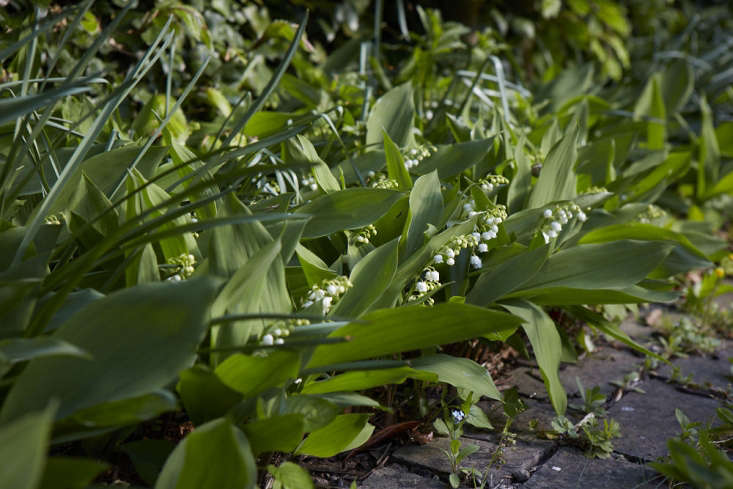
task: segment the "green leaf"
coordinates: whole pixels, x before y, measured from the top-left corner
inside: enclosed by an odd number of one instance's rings
[[[529,197],[528,208],[535,208],[544,206],[554,201],[574,199],[577,194],[576,190],[577,180],[574,168],[578,155],[576,143],[578,135],[578,127],[573,127],[572,129],[568,129],[563,137],[550,151],[544,162],[540,175]]]
[[[401,198],[401,193],[392,190],[369,188],[350,188],[318,197],[311,202],[299,208],[297,213],[312,216],[304,232],[304,238],[314,238],[324,236],[346,229],[357,229],[372,223],[388,212],[394,203]]]
[[[246,302],[250,304],[256,304],[264,292],[267,272],[276,258],[280,256],[281,245],[280,240],[275,240],[256,251],[248,261],[232,276],[218,295],[212,307],[212,316],[217,317],[223,315],[228,311],[235,312],[251,312],[250,307],[235,307],[246,297]],[[249,335],[247,330],[247,334],[243,335],[245,342]]]
[[[281,414],[297,414],[302,416],[305,432],[312,432],[321,429],[330,423],[337,415],[344,410],[338,405],[325,398],[327,396],[316,396],[299,394],[289,396],[285,401],[285,405],[282,410]]]
[[[413,183],[405,165],[403,157],[399,149],[389,136],[386,131],[383,131],[383,139],[387,170],[389,178],[395,180],[398,184],[398,190],[407,191],[412,188]]]
[[[0,341],[0,360],[12,364],[41,357],[54,356],[68,356],[89,359],[90,355],[75,345],[59,339],[51,337],[37,337],[35,338],[16,338]]]
[[[261,273],[262,267],[256,262],[260,260],[268,260],[275,248],[281,249],[285,246],[273,244],[275,240],[261,222],[252,221],[214,229],[211,238],[209,256],[210,270],[217,275],[232,277],[238,272],[237,276],[246,282],[236,281],[241,285],[235,288],[240,290],[251,282],[238,271],[245,266],[254,273]],[[283,257],[279,255],[272,257],[272,262],[262,280],[264,289],[257,299],[256,294],[240,296],[240,300],[228,303],[228,310],[230,314],[263,312],[268,313],[288,313],[292,311],[292,305],[286,282]],[[212,346],[226,348],[244,345],[251,335],[259,335],[268,322],[261,319],[240,321],[230,326],[212,328]],[[252,211],[231,194],[225,197],[216,210],[224,216],[250,216]],[[213,359],[215,363],[221,359],[221,355],[215,355]]]
[[[56,88],[47,90],[37,94],[21,96],[17,96],[0,99],[0,125],[19,119],[30,113],[47,105],[52,104],[65,97],[91,91],[91,87],[85,86],[91,79],[82,79],[70,84],[65,84]]]
[[[440,187],[440,182],[436,170],[419,177],[416,181],[409,198],[410,214],[409,225],[407,231],[407,238],[404,244],[404,255],[409,256],[415,251],[422,246],[426,239],[425,233],[430,225],[439,226],[444,210],[443,199]]]
[[[129,457],[136,471],[145,482],[152,486],[155,482],[159,475],[163,466],[175,447],[174,442],[164,439],[144,439],[126,443],[121,446],[122,451]]]
[[[95,477],[110,466],[102,461],[83,458],[63,457],[49,457],[46,463],[45,469],[40,487],[43,489],[86,489]]]
[[[494,143],[492,138],[449,145],[439,146],[437,150],[430,156],[422,160],[418,166],[413,169],[413,173],[420,175],[424,175],[436,170],[441,180],[447,179],[459,174],[465,170],[472,167],[482,161]]]
[[[433,382],[439,380],[437,375],[415,371],[421,369],[413,369],[409,367],[396,367],[398,368],[371,370],[364,370],[345,373],[333,376],[326,380],[314,382],[305,385],[302,390],[302,394],[321,394],[346,391],[360,391],[381,385],[392,384],[399,384],[403,382],[408,378],[415,378],[421,380]]]
[[[397,267],[397,252],[399,239],[395,238],[391,241],[374,249],[357,263],[349,277],[354,287],[349,288],[333,309],[331,315],[341,317],[358,317],[366,311],[374,302],[380,298],[391,282]]]
[[[727,121],[719,124],[715,129],[715,133],[721,155],[729,158],[733,158],[733,121]]]
[[[3,424],[0,428],[0,456],[4,462],[0,465],[0,486],[15,489],[35,489],[41,481],[46,460],[49,438],[53,422],[55,407],[52,405],[41,411],[23,413],[11,422]]]
[[[328,166],[320,157],[311,142],[306,138],[299,134],[294,138],[288,139],[285,144],[287,157],[285,162],[304,163],[313,165],[312,172],[316,181],[321,189],[327,193],[334,192],[340,190],[340,185]]]
[[[719,179],[721,155],[713,125],[713,115],[705,97],[700,100],[701,124],[701,134],[698,159],[697,188],[697,196],[700,200],[706,195],[708,187],[717,183]]]
[[[548,258],[540,272],[522,286],[520,290],[530,290],[554,287],[564,287],[582,289],[621,289],[636,284],[645,278],[670,252],[675,244],[654,241],[618,240],[607,243],[579,245],[556,253]]]
[[[507,196],[507,206],[510,213],[516,212],[525,208],[531,190],[532,172],[531,164],[524,148],[526,143],[525,138],[521,138],[519,143],[514,148],[515,173],[509,185]]]
[[[296,253],[309,286],[319,284],[324,280],[328,280],[338,277],[337,273],[329,269],[327,264],[322,261],[320,257],[302,245],[298,243],[296,247]]]
[[[652,302],[672,302],[678,298],[679,294],[669,291],[652,290],[636,285],[618,289],[585,289],[562,287],[548,287],[512,293],[507,297],[521,297],[526,298],[536,304],[552,306],[594,304],[618,304]]]
[[[634,115],[637,119],[642,116],[647,116],[654,119],[646,121],[647,131],[647,149],[654,150],[660,150],[664,148],[666,137],[666,110],[660,87],[660,74],[655,74],[649,80],[637,102],[634,111]]]
[[[318,346],[307,367],[311,368],[336,363],[340,363],[420,349],[436,345],[451,343],[481,336],[504,338],[517,328],[520,320],[507,314],[469,305],[450,303],[444,303],[431,308],[412,306],[374,311],[363,318],[366,323],[352,323],[337,330],[328,337],[335,338],[350,338],[349,342]]]
[[[709,198],[722,194],[733,194],[733,171],[731,171],[718,181],[708,193],[706,197]]]
[[[344,414],[338,416],[327,425],[311,433],[303,442],[301,446],[294,452],[299,455],[309,455],[323,458],[330,457],[349,449],[353,442],[358,441],[363,437],[363,433],[365,429],[369,430],[368,438],[373,430],[373,426],[367,424],[370,414]]]
[[[410,83],[406,83],[390,90],[377,100],[370,112],[367,121],[366,145],[371,148],[381,147],[383,143],[383,131],[387,133],[398,147],[411,146],[414,139],[413,132],[413,122],[415,110],[413,99],[413,90]]]
[[[554,409],[558,415],[564,414],[567,406],[567,395],[559,378],[558,372],[562,351],[562,342],[555,325],[551,318],[539,307],[527,301],[512,301],[501,304],[506,309],[523,320],[522,326],[530,342]]]
[[[257,471],[256,464],[245,435],[227,419],[217,419],[199,427],[188,435],[174,450],[166,462],[155,485],[155,489],[199,489],[203,487],[226,489],[255,489]]]
[[[666,110],[666,114],[673,115],[680,111],[685,105],[689,99],[693,91],[694,85],[694,73],[689,63],[686,59],[673,59],[661,75],[660,82],[660,87]]]
[[[291,351],[280,350],[271,352],[267,357],[238,354],[231,355],[216,368],[215,373],[225,385],[247,397],[251,397],[264,391],[271,387],[278,386],[289,379],[297,377],[300,364],[300,353]]]
[[[242,399],[242,395],[224,384],[216,374],[203,365],[196,365],[179,373],[179,381],[176,388],[188,415],[196,426],[216,418],[224,416],[232,407]]]
[[[548,258],[549,250],[549,244],[516,255],[511,258],[481,274],[466,297],[468,303],[482,306],[486,306],[521,287],[535,276],[542,268]]]
[[[7,397],[0,414],[3,422],[44,406],[50,398],[56,397],[60,401],[57,418],[64,418],[78,410],[102,403],[135,397],[149,393],[166,385],[173,380],[179,371],[193,363],[196,349],[207,329],[208,307],[212,300],[216,282],[206,277],[178,283],[147,284],[129,288],[92,302],[71,317],[52,337],[75,345],[92,355],[92,360],[70,357],[46,357],[33,360],[19,376]]]
[[[171,392],[162,389],[155,392],[131,398],[103,403],[92,407],[79,410],[69,417],[57,422],[54,431],[54,440],[62,438],[66,440],[85,436],[87,432],[101,428],[120,427],[135,424],[155,418],[166,412],[174,411],[178,407],[176,398]]]
[[[459,389],[464,389],[471,392],[497,400],[502,400],[501,394],[496,387],[487,369],[467,358],[461,358],[443,354],[436,354],[418,358],[410,362],[414,369],[433,373],[437,375],[439,381],[450,384]],[[479,400],[474,395],[473,400]]]
[[[283,489],[313,489],[314,487],[313,482],[308,473],[305,469],[294,463],[286,461],[277,467],[270,465],[268,466],[268,470],[275,480],[281,484],[282,484]]]
[[[255,420],[243,425],[242,429],[245,433],[251,445],[254,455],[258,457],[261,453],[272,452],[283,452],[287,453],[293,451],[298,445],[302,441],[305,430],[304,418],[302,414],[295,413]]]

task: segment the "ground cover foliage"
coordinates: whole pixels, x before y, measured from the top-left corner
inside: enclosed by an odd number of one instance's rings
[[[728,7],[697,9],[691,3],[578,1],[492,10],[475,30],[408,2],[313,3],[310,15],[299,7],[263,7],[255,3],[85,2],[46,5],[4,1],[0,85],[0,367],[3,373],[0,437],[4,461],[0,486],[20,488],[87,487],[124,452],[137,484],[155,488],[254,487],[268,471],[280,487],[309,487],[308,474],[291,462],[268,466],[272,455],[329,457],[360,446],[373,434],[372,414],[397,407],[367,390],[400,383],[412,392],[410,408],[423,417],[441,411],[441,400],[426,395],[427,386],[442,384],[456,388],[443,402],[469,406],[482,396],[502,400],[486,368],[467,358],[450,355],[440,346],[477,338],[490,346],[510,345],[537,360],[555,411],[564,414],[568,400],[557,374],[560,361],[571,361],[579,347],[559,317],[571,317],[646,354],[607,318],[621,304],[675,301],[682,273],[712,267],[728,255],[725,235],[733,207],[733,153],[731,16]],[[174,437],[150,436],[151,421],[167,417],[189,427]],[[468,407],[467,423],[485,425],[481,413]]]

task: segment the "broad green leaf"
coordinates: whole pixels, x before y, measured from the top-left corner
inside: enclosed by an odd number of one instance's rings
[[[466,297],[467,302],[475,305],[486,306],[519,288],[536,275],[546,262],[549,252],[549,246],[545,245],[532,250],[521,253],[486,271],[481,274]]]
[[[315,179],[321,189],[327,193],[334,192],[340,190],[340,185],[328,166],[320,157],[311,142],[306,138],[299,134],[294,138],[288,139],[285,144],[286,153],[287,155],[286,162],[305,163],[313,165],[312,172]]]
[[[540,271],[521,287],[522,291],[554,287],[563,287],[583,289],[621,289],[636,284],[645,278],[671,251],[673,243],[653,241],[619,240],[606,243],[581,245],[560,251],[549,257]]]
[[[637,119],[643,116],[647,116],[653,120],[646,121],[647,131],[647,149],[656,150],[662,150],[666,141],[666,121],[667,115],[665,106],[660,87],[660,74],[655,74],[649,80],[637,102],[634,110],[634,114]]]
[[[463,358],[442,354],[436,354],[418,358],[410,361],[413,369],[432,373],[437,375],[439,381],[450,384],[457,388],[472,392],[480,396],[485,396],[497,400],[502,400],[502,396],[496,387],[491,376],[486,368],[467,358]],[[474,396],[474,400],[479,399]]]
[[[508,297],[517,297],[526,298],[536,304],[550,306],[596,304],[619,304],[653,302],[672,302],[678,298],[680,294],[670,291],[651,290],[640,286],[636,285],[618,289],[585,289],[562,287],[547,287],[516,292],[508,295]]]
[[[64,457],[49,457],[46,463],[42,481],[40,487],[43,489],[86,489],[95,477],[110,466],[106,463],[96,460],[86,458]]]
[[[313,489],[314,487],[313,482],[306,470],[295,463],[285,461],[277,467],[269,465],[268,470],[273,476],[276,481],[281,484],[283,489]]]
[[[279,240],[275,240],[256,251],[243,267],[236,271],[219,293],[212,307],[212,316],[217,317],[223,315],[228,311],[245,312],[247,308],[235,308],[246,296],[246,302],[253,304],[257,303],[265,289],[266,275],[276,257],[280,257],[281,244]],[[239,340],[246,341],[248,336],[248,332]],[[228,325],[229,329],[236,325]],[[220,337],[226,335],[222,331]]]
[[[100,153],[85,160],[74,169],[69,181],[60,192],[57,200],[49,210],[49,214],[57,213],[69,208],[74,199],[78,200],[76,186],[81,182],[83,175],[106,196],[111,197],[111,193],[115,188],[128,167],[140,151],[141,146],[134,144]],[[167,153],[167,148],[159,146],[152,146],[135,168],[146,179],[150,179],[158,166]]]
[[[205,487],[225,489],[255,489],[257,473],[256,463],[245,435],[227,419],[221,418],[201,426],[189,434],[174,450],[166,462],[155,485],[155,489],[199,489]]]
[[[615,224],[594,229],[586,234],[579,240],[579,244],[583,244],[612,242],[617,240],[628,239],[650,241],[674,241],[699,257],[704,259],[705,255],[692,244],[687,237],[680,233],[667,229],[648,224],[634,223]]]
[[[481,162],[491,148],[494,140],[490,138],[449,145],[439,146],[437,150],[430,156],[422,160],[418,166],[413,169],[413,173],[420,175],[424,175],[436,170],[441,180],[447,179],[459,174],[463,171]]]
[[[422,246],[426,239],[425,233],[429,225],[439,226],[444,209],[440,183],[437,172],[433,171],[420,177],[416,181],[409,198],[410,214],[409,225],[407,231],[407,238],[404,244],[404,255],[409,256],[415,251]]]
[[[239,223],[231,226],[215,228],[212,232],[209,254],[210,269],[214,274],[230,278],[245,265],[254,272],[260,273],[261,267],[252,260],[266,259],[272,248],[275,241],[262,223],[254,221]],[[287,288],[283,258],[279,255],[272,258],[272,262],[263,278],[264,290],[258,299],[249,295],[244,295],[240,300],[229,304],[228,309],[229,314],[246,313],[290,313],[292,309],[291,299]],[[257,320],[240,321],[229,327],[218,327],[212,330],[212,346],[226,348],[244,344],[251,335],[258,335],[267,324],[266,320]],[[217,210],[224,216],[233,216],[252,215],[251,210],[231,194],[223,198]],[[215,355],[214,362],[218,362],[221,356]],[[261,251],[264,247],[270,251]]]
[[[366,144],[371,148],[381,147],[383,143],[383,131],[387,133],[398,147],[410,146],[414,139],[413,132],[413,120],[415,111],[414,107],[412,86],[408,82],[390,90],[376,101],[369,114],[367,125]]]
[[[164,439],[143,439],[126,443],[119,448],[129,457],[136,471],[145,482],[151,486],[154,485],[166,461],[176,446],[174,442]]]
[[[78,410],[102,403],[135,397],[149,393],[170,383],[180,371],[193,363],[196,349],[207,329],[208,307],[212,300],[216,282],[208,277],[176,283],[146,284],[123,290],[92,302],[71,317],[52,337],[75,345],[92,355],[92,360],[70,357],[46,357],[33,360],[18,377],[3,406],[0,417],[6,421],[44,406],[50,398],[56,397],[60,401],[57,418],[64,418]]]
[[[297,414],[303,417],[304,429],[305,432],[312,432],[324,427],[330,423],[343,409],[323,396],[306,395],[300,394],[290,396],[286,399],[281,414]]]
[[[247,397],[251,397],[264,391],[271,387],[276,387],[289,379],[297,377],[300,364],[300,353],[292,351],[279,350],[271,352],[267,357],[238,354],[231,355],[216,368],[215,373],[225,385]]]
[[[92,407],[79,410],[69,417],[57,422],[54,431],[54,437],[61,437],[68,440],[72,433],[89,429],[117,427],[135,424],[155,418],[166,412],[174,411],[178,406],[177,400],[173,394],[163,389],[141,396],[103,403]]]
[[[309,286],[319,284],[324,280],[329,280],[337,277],[339,275],[328,268],[328,265],[321,260],[320,257],[301,244],[297,244],[296,251],[300,264]]]
[[[564,414],[567,406],[567,395],[559,378],[558,372],[562,351],[562,344],[560,336],[553,321],[541,308],[530,302],[524,301],[510,301],[502,304],[506,309],[523,320],[522,326],[530,342],[554,409],[560,415]]]
[[[412,306],[374,311],[363,318],[366,323],[352,323],[337,330],[328,337],[335,338],[349,337],[351,341],[317,347],[312,358],[307,366],[311,368],[336,363],[340,363],[420,349],[482,336],[492,337],[504,339],[515,330],[519,323],[519,319],[507,314],[478,307],[453,303],[444,303],[431,308]]]
[[[351,272],[350,277],[353,287],[349,288],[333,309],[331,315],[341,317],[358,317],[370,308],[372,304],[381,297],[393,279],[397,266],[397,252],[399,240],[395,238],[373,250],[358,262]]]
[[[531,188],[532,173],[531,172],[531,165],[524,148],[526,143],[525,138],[522,138],[518,144],[514,147],[514,155],[515,173],[509,185],[507,197],[508,207],[508,212],[513,213],[525,208]],[[511,144],[507,142],[504,144]]]
[[[54,417],[55,406],[49,406],[42,410],[23,413],[15,419],[0,426],[0,456],[4,462],[0,465],[0,486],[15,489],[35,489],[41,481],[46,460],[49,439]]]
[[[708,186],[713,186],[718,181],[720,172],[720,162],[721,156],[716,135],[714,129],[712,112],[704,96],[700,101],[701,123],[701,132],[698,161],[697,184],[697,197],[700,199],[706,195]]]
[[[258,457],[261,453],[272,452],[290,452],[294,450],[302,440],[305,432],[304,418],[302,414],[293,413],[295,414],[286,414],[253,421],[243,425],[242,429],[247,436],[251,446],[253,454]]]
[[[311,433],[303,442],[301,446],[297,449],[295,453],[301,455],[310,455],[324,458],[333,456],[343,451],[348,450],[351,444],[361,435],[365,428],[371,427],[367,423],[370,414],[344,414],[338,416],[327,425]]]
[[[19,362],[31,360],[35,358],[53,356],[71,356],[86,359],[90,359],[90,355],[75,345],[59,339],[51,337],[36,337],[34,338],[14,338],[0,341],[0,362],[5,362],[12,364]]]
[[[421,380],[434,382],[439,380],[438,376],[430,373],[422,373],[409,367],[397,367],[399,368],[372,370],[364,370],[345,373],[333,376],[328,379],[316,382],[312,382],[304,386],[302,390],[302,394],[321,394],[346,391],[360,391],[386,384],[399,384],[403,382],[408,378],[415,378]]]
[[[694,86],[694,74],[689,62],[685,59],[674,59],[670,63],[660,77],[660,87],[666,110],[666,114],[672,115],[680,111],[685,105],[691,96]]]
[[[83,86],[91,81],[88,79],[83,79],[71,84],[65,84],[54,89],[50,89],[40,93],[29,95],[4,98],[0,100],[0,125],[19,119],[30,113],[47,105],[52,104],[65,97],[86,92],[91,91],[91,87]]]
[[[628,200],[634,201],[650,199],[649,194],[653,195],[659,189],[665,189],[677,180],[683,177],[687,172],[691,163],[691,154],[688,150],[681,152],[673,152],[660,164],[654,163],[654,169],[633,185]]]
[[[708,198],[716,196],[722,194],[733,194],[733,171],[731,171],[718,181],[708,193],[707,196]]]
[[[398,184],[398,189],[402,191],[409,191],[412,187],[413,183],[405,165],[403,157],[399,149],[389,136],[386,131],[383,131],[383,140],[388,176],[388,178],[395,180]]]
[[[314,238],[324,236],[346,229],[357,229],[372,223],[388,212],[394,203],[401,198],[401,193],[392,190],[369,188],[350,188],[318,197],[311,202],[299,208],[298,213],[312,216],[304,232],[304,238]]]
[[[540,175],[529,197],[528,208],[535,208],[544,206],[554,201],[574,199],[576,195],[576,176],[574,168],[578,155],[576,144],[578,129],[574,127],[566,131],[565,135],[550,151],[544,162]]]
[[[719,124],[715,129],[715,134],[721,155],[729,158],[733,157],[733,121],[726,121]]]
[[[217,375],[206,367],[201,365],[196,365],[179,373],[179,379],[176,389],[180,396],[186,412],[196,426],[216,418],[224,416],[232,407],[242,399],[242,395],[224,384]]]

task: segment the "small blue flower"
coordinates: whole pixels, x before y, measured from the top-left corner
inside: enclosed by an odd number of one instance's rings
[[[451,412],[452,418],[453,416],[454,423],[458,424],[459,423],[465,418],[465,414],[461,410],[457,409],[453,409]]]

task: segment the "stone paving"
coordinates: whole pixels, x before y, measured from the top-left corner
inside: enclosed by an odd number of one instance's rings
[[[731,395],[731,364],[727,359],[733,356],[733,342],[723,342],[717,354],[674,359],[672,365],[679,368],[682,379],[689,375],[693,383],[674,381],[674,369],[665,364],[651,371],[641,370],[646,359],[620,344],[606,345],[577,363],[561,366],[560,377],[568,393],[569,404],[580,402],[576,375],[586,389],[598,385],[607,398],[608,417],[620,423],[621,437],[613,441],[614,451],[609,459],[589,459],[578,449],[542,436],[551,431],[551,422],[555,415],[549,403],[539,370],[529,362],[515,368],[503,379],[496,379],[500,388],[516,387],[528,409],[515,418],[511,430],[516,436],[516,443],[503,449],[502,464],[494,461],[498,438],[494,432],[467,431],[461,442],[479,445],[480,449],[461,464],[488,473],[486,489],[611,489],[656,488],[665,487],[665,481],[645,464],[667,455],[666,440],[680,432],[674,409],[680,408],[692,421],[713,422],[722,398]],[[443,450],[448,448],[449,440],[437,438],[424,445],[406,445],[394,451],[384,466],[373,471],[358,487],[366,489],[447,488],[450,465]],[[652,342],[652,329],[640,322],[627,319],[621,328],[643,345]],[[479,405],[487,414],[493,425],[500,428],[505,422],[501,403],[483,400]],[[622,389],[610,382],[621,379],[630,372],[642,372],[639,381]],[[569,415],[577,422],[583,414]],[[462,487],[475,487],[472,483],[464,481]]]

